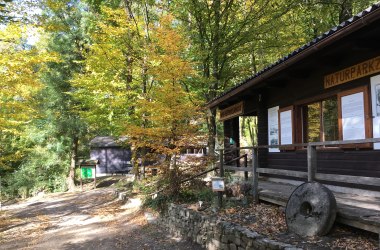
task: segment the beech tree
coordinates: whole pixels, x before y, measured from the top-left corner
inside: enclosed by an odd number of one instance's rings
[[[177,159],[182,149],[201,145],[202,139],[200,127],[202,121],[201,114],[200,103],[193,94],[186,92],[182,84],[185,79],[194,75],[191,64],[182,57],[181,55],[186,48],[186,44],[179,30],[173,27],[173,19],[169,16],[164,16],[157,27],[152,30],[152,43],[150,47],[150,52],[148,73],[153,77],[155,83],[147,98],[142,98],[137,101],[135,107],[135,120],[129,123],[126,129],[126,132],[132,143],[134,150],[147,149],[152,154],[165,157],[164,161],[156,167],[160,169],[163,179],[169,180],[171,195],[177,195],[180,189],[179,183],[181,172]],[[140,126],[143,122],[146,126]]]
[[[131,33],[138,33],[139,31],[133,22],[128,19],[128,15],[123,8],[119,8],[101,7],[101,13],[96,14],[97,20],[89,20],[94,22],[94,29],[89,31],[89,35],[92,41],[82,53],[83,55],[83,72],[78,73],[72,81],[73,86],[76,88],[73,94],[76,100],[81,101],[81,106],[78,107],[78,112],[90,125],[91,131],[95,131],[99,134],[119,136],[122,130],[139,92],[141,79],[139,63],[141,53],[140,40],[134,36],[130,36]]]
[[[174,2],[171,8],[188,32],[191,43],[191,51],[194,60],[197,64],[198,71],[201,77],[201,84],[198,82],[189,88],[198,92],[205,102],[210,101],[238,81],[252,74],[251,65],[243,67],[241,62],[245,55],[251,55],[255,47],[259,43],[258,39],[263,38],[273,27],[273,20],[281,19],[289,10],[295,6],[296,1],[270,1],[266,0],[258,1],[222,1],[218,0],[212,1],[185,0]],[[212,110],[207,117],[207,122],[209,134],[209,144],[210,152],[214,153],[216,132],[216,110]]]
[[[23,130],[32,120],[38,116],[36,112],[36,105],[34,102],[34,96],[43,86],[40,80],[41,73],[46,67],[46,63],[57,60],[55,54],[47,51],[42,47],[31,46],[27,44],[28,36],[26,32],[34,29],[36,27],[13,23],[9,23],[5,27],[0,29],[0,104],[0,168],[10,168],[12,162],[19,160],[23,156],[22,149],[15,152],[9,151],[11,145],[15,144],[11,142],[19,137]]]

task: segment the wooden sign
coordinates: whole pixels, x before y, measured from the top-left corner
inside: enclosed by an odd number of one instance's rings
[[[325,76],[324,79],[324,89],[332,87],[351,81],[379,72],[380,72],[380,56],[377,57],[358,64],[342,70]]]
[[[233,105],[229,107],[222,110],[220,110],[220,120],[223,121],[240,115],[243,114],[244,108],[244,104],[243,102],[239,102],[239,103]]]

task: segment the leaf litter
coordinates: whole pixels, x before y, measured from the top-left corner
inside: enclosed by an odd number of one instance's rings
[[[215,213],[212,209],[207,209],[201,212],[209,215],[213,214],[218,216],[221,220],[235,223],[240,225],[265,236],[271,239],[292,244],[305,249],[338,249],[353,250],[360,249],[373,250],[378,249],[378,243],[377,239],[378,235],[358,229],[336,223],[328,235],[320,237],[301,237],[295,234],[288,232],[285,219],[285,208],[270,204],[261,203],[257,205],[253,204],[246,206],[236,206],[222,209]],[[198,206],[191,204],[188,207],[194,209]]]

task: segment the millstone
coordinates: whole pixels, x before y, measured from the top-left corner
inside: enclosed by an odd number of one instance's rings
[[[288,230],[302,236],[321,236],[327,234],[330,230],[334,223],[336,216],[337,207],[335,198],[332,192],[328,188],[317,182],[308,182],[302,184],[295,189],[288,201],[286,208],[286,221]]]

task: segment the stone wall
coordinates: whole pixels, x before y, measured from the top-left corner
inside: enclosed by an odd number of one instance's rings
[[[288,244],[269,239],[264,236],[236,224],[218,220],[217,216],[212,216],[204,215],[198,212],[180,205],[169,204],[166,214],[161,216],[159,223],[163,226],[169,229],[170,233],[178,237],[189,239],[201,245],[207,249],[213,250],[220,249],[230,249],[234,250],[253,249],[257,250],[261,249],[270,250],[281,249],[294,250],[298,248]]]

